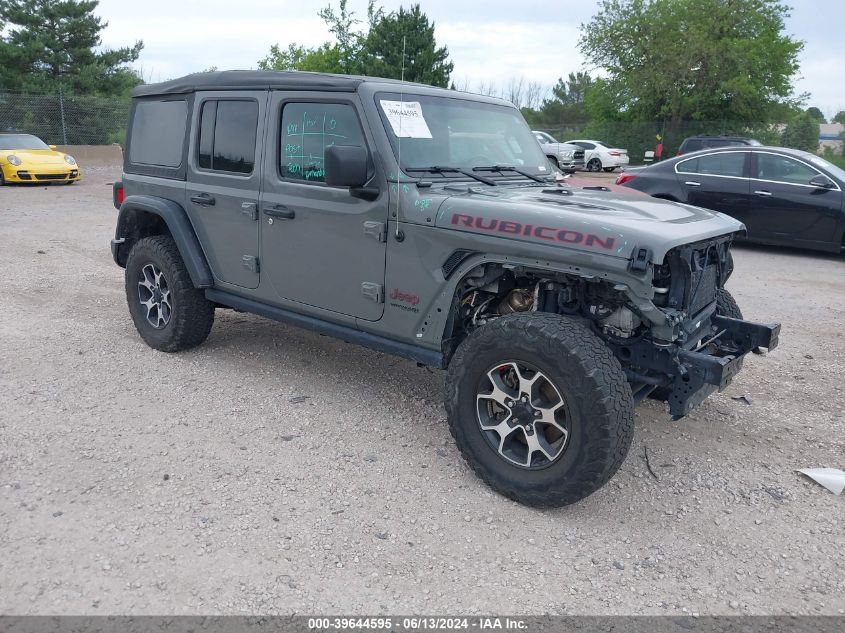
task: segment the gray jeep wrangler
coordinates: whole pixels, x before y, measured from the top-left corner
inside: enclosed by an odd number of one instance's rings
[[[447,371],[445,403],[450,430],[471,468],[494,489],[527,505],[554,506],[576,502],[600,488],[619,468],[633,439],[634,405],[649,395],[665,401],[676,419],[730,382],[749,351],[776,346],[780,326],[748,323],[724,286],[732,271],[731,242],[744,226],[720,213],[602,187],[572,188],[556,181],[550,164],[516,107],[497,99],[388,80],[291,72],[232,71],[200,74],[136,89],[132,97],[123,180],[115,184],[114,199],[119,212],[112,254],[124,269],[128,308],[141,337],[154,349],[173,352],[197,346],[210,334],[216,308],[235,309],[294,324]]]

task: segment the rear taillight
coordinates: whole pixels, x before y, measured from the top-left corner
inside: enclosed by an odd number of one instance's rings
[[[614,151],[610,151],[609,154],[611,156],[620,156],[621,154],[621,152],[613,150]]]
[[[116,209],[120,209],[125,197],[123,185],[122,181],[118,181],[113,184],[113,203]]]
[[[618,185],[622,185],[632,180],[636,175],[629,173],[623,173],[616,179],[615,184]]]

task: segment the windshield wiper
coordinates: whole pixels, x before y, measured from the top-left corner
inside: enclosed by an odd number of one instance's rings
[[[408,168],[402,170],[406,172],[415,172],[446,173],[458,173],[474,179],[485,184],[492,186],[497,186],[497,184],[494,180],[476,174],[469,170],[463,168],[450,166],[428,166],[430,167]]]
[[[493,165],[491,166],[474,167],[473,171],[505,172],[507,171],[514,172],[537,182],[544,183],[548,183],[547,179],[510,165]]]

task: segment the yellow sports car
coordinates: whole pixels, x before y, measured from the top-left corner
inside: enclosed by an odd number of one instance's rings
[[[55,146],[46,144],[36,136],[20,133],[0,133],[0,185],[8,183],[48,183],[53,182],[72,184],[80,179],[80,171],[74,157],[55,150]]]

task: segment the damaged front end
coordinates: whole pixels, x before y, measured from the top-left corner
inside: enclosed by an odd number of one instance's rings
[[[678,420],[714,392],[723,390],[741,369],[744,356],[752,351],[759,352],[761,348],[774,349],[778,343],[780,324],[758,324],[738,318],[739,314],[720,314],[718,296],[731,273],[733,264],[730,254],[730,236],[718,240],[682,246],[669,252],[663,264],[655,267],[653,273],[655,296],[653,303],[661,315],[651,315],[656,322],[647,335],[636,340],[624,341],[617,339],[607,341],[624,366],[636,401],[649,396],[668,402],[671,416]]]

